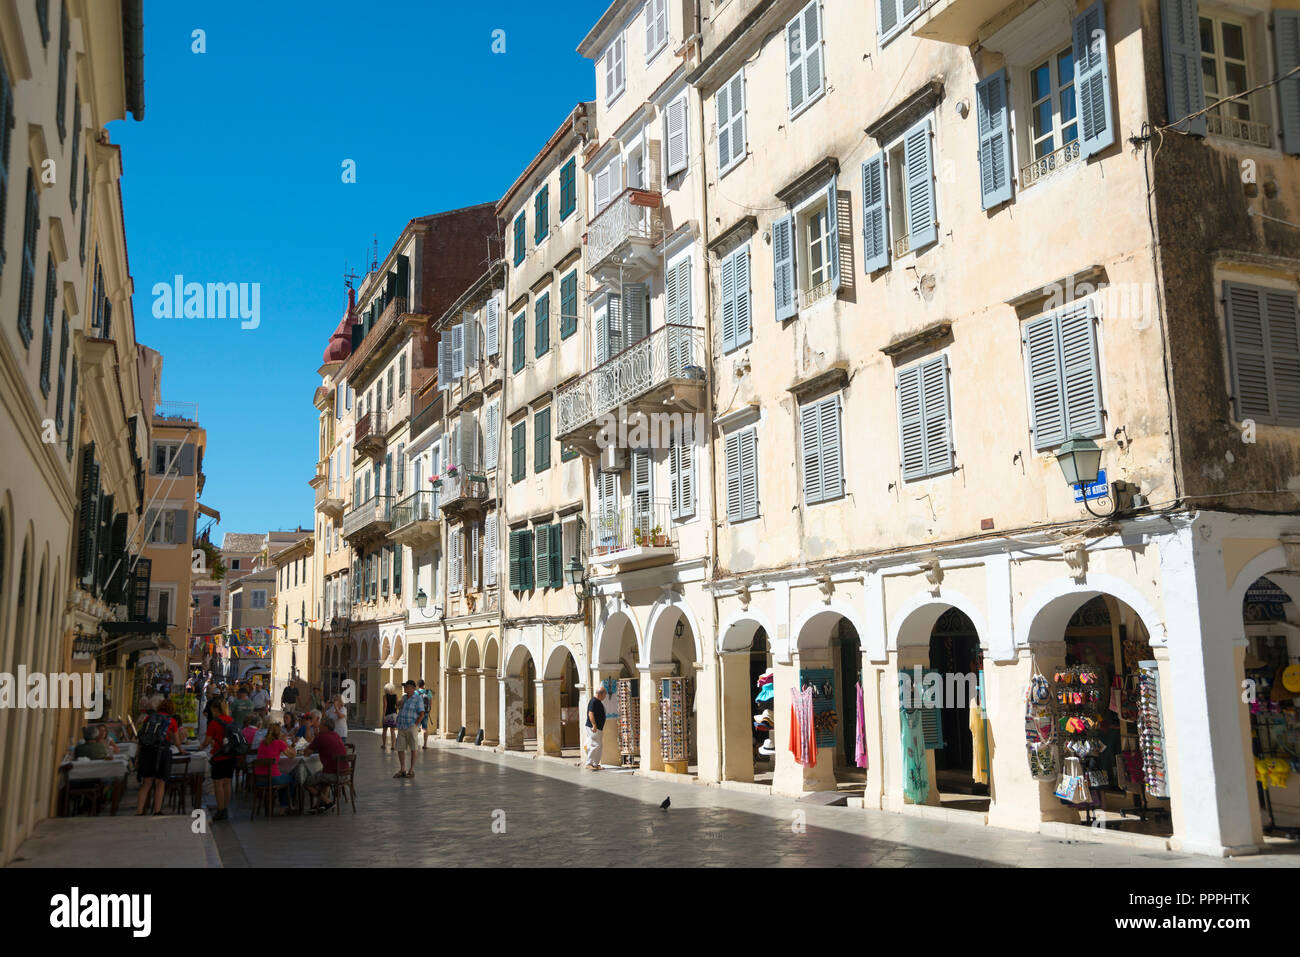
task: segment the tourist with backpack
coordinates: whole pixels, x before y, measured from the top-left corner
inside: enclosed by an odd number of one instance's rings
[[[153,792],[153,815],[161,814],[167,783],[171,769],[171,745],[181,746],[181,735],[180,724],[174,716],[174,704],[169,700],[164,700],[154,709],[148,709],[137,737],[137,771],[140,787],[137,805],[137,816],[145,815]]]
[[[423,702],[424,713],[421,718],[420,727],[423,737],[422,748],[426,750],[431,718],[432,695],[430,690],[425,687],[425,682],[422,677],[418,682],[417,694],[422,698]]]
[[[248,744],[233,721],[228,700],[224,698],[217,698],[209,706],[206,742],[209,748],[211,774],[217,806],[213,821],[225,820],[228,816],[228,807],[231,795],[231,783],[237,761],[242,760],[248,752]]]

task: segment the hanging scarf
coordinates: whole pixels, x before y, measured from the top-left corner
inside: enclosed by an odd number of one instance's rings
[[[928,764],[920,709],[900,709],[900,718],[904,756],[904,794],[906,799],[914,804],[925,804],[929,793]]]
[[[791,730],[790,749],[797,764],[806,767],[812,767],[816,765],[817,749],[813,724],[813,691],[810,687],[802,691],[792,688]]]
[[[866,741],[863,688],[859,681],[856,686],[856,737],[855,760],[856,766],[863,769],[868,768],[868,761],[866,745]]]
[[[989,780],[988,770],[988,751],[986,733],[986,723],[982,703],[974,703],[970,709],[970,718],[969,725],[972,737],[973,748],[972,771],[973,782],[977,784],[988,784]]]

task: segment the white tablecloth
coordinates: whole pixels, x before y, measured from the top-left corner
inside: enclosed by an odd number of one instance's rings
[[[99,760],[77,760],[72,762],[69,771],[69,780],[115,780],[126,776],[128,772],[128,763],[126,759],[121,757]]]
[[[117,745],[120,757],[134,758],[137,753],[137,742],[122,742]]]
[[[205,751],[192,752],[186,751],[178,755],[173,749],[173,769],[175,769],[177,759],[186,756],[190,757],[189,769],[188,773],[192,775],[199,774],[205,774],[209,771],[210,761],[209,755]]]

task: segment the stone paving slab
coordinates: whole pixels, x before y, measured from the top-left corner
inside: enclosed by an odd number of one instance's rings
[[[193,834],[191,816],[179,814],[137,817],[133,809],[114,816],[52,818],[40,822],[29,839],[23,843],[8,866],[26,868],[172,867],[192,868],[221,867],[221,861],[211,833]]]

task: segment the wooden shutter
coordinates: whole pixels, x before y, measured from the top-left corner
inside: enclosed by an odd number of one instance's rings
[[[485,413],[485,427],[486,437],[483,462],[486,469],[495,469],[498,461],[498,451],[500,436],[500,407],[499,402],[493,402],[487,406]]]
[[[635,450],[632,454],[632,487],[634,522],[639,525],[647,522],[642,532],[647,532],[653,524],[652,514],[652,493],[653,463],[650,451]]]
[[[694,513],[694,459],[692,446],[679,435],[670,447],[669,461],[670,471],[670,505],[673,518],[684,518]]]
[[[951,469],[953,457],[950,436],[950,412],[947,355],[940,355],[920,365],[920,382],[924,421],[924,441],[925,475],[934,475]]]
[[[464,359],[466,373],[473,371],[479,362],[480,341],[476,315],[473,311],[465,313],[463,318],[464,336]]]
[[[520,544],[520,532],[516,530],[511,530],[508,537],[508,586],[511,591],[517,592],[522,590],[521,579],[519,568]]]
[[[550,423],[550,411],[549,407],[537,412],[534,418],[534,473],[540,473],[550,468],[550,446],[551,442]]]
[[[687,101],[686,97],[682,96],[670,103],[665,117],[667,157],[666,172],[670,175],[683,171],[688,168]]]
[[[904,136],[904,158],[907,201],[907,219],[911,250],[916,250],[937,241],[938,235],[937,229],[932,151],[931,120],[927,117],[916,124]]]
[[[487,300],[485,307],[486,337],[486,346],[485,353],[487,357],[496,357],[499,352],[499,325],[500,301],[495,295]]]
[[[822,481],[821,446],[819,436],[819,416],[818,403],[809,403],[800,408],[800,440],[802,463],[802,476],[805,504],[813,504],[823,500]]]
[[[83,581],[94,575],[95,538],[99,523],[98,509],[100,497],[100,466],[95,462],[94,444],[90,443],[83,449],[81,467],[81,489],[79,511],[77,576]],[[145,544],[152,537],[146,533]],[[150,518],[148,528],[152,528],[152,518]],[[155,510],[149,510],[148,515],[152,516]]]
[[[1059,445],[1066,437],[1057,318],[1054,313],[1025,323],[1022,342],[1025,352],[1030,395],[1031,427],[1034,437],[1034,449],[1040,450]]]
[[[740,452],[741,496],[742,518],[754,518],[758,516],[758,484],[756,454],[757,431],[752,427],[741,433]]]
[[[792,115],[803,107],[805,99],[805,90],[803,66],[802,13],[786,25],[786,60],[788,99],[789,111]]]
[[[810,101],[821,92],[823,85],[821,10],[819,0],[813,0],[802,12],[803,24],[804,71],[805,89],[805,102]]]
[[[1234,282],[1224,282],[1224,300],[1233,378],[1233,396],[1237,418],[1271,422],[1274,417],[1274,402],[1270,384],[1265,289]]]
[[[886,154],[882,151],[862,164],[863,190],[864,270],[869,273],[888,266],[890,257],[887,201]]]
[[[1115,140],[1115,124],[1110,99],[1108,53],[1103,0],[1098,0],[1076,19],[1073,24],[1073,51],[1075,67],[1075,87],[1081,156],[1086,158],[1112,145]]]
[[[1206,136],[1208,122],[1203,114],[1189,121],[1184,118],[1206,106],[1203,81],[1200,40],[1198,0],[1161,0],[1161,21],[1168,120],[1177,130],[1197,136]],[[1078,70],[1076,50],[1076,77]]]
[[[622,297],[615,295],[610,295],[607,300],[606,319],[606,337],[608,354],[606,359],[613,358],[625,349]]]
[[[533,558],[534,536],[531,530],[525,529],[520,532],[521,545],[520,558],[520,570],[524,589],[530,589],[534,588],[533,565]]]
[[[625,326],[626,334],[622,348],[627,348],[645,338],[649,331],[649,289],[645,283],[628,283],[623,285],[623,303],[626,307]]]
[[[480,526],[476,523],[472,523],[468,529],[468,549],[469,587],[476,590],[479,586],[480,577],[478,564],[481,552],[480,541]]]
[[[840,397],[834,396],[821,401],[818,406],[820,455],[821,463],[821,490],[824,501],[840,497],[843,493],[842,447],[841,424],[842,410]]]
[[[877,0],[877,20],[879,37],[883,38],[892,33],[899,23],[897,0]]]
[[[440,389],[449,389],[453,377],[452,364],[451,334],[449,329],[445,329],[441,332],[438,347],[438,372]]]
[[[564,563],[563,554],[563,525],[553,523],[550,527],[550,572],[549,577],[552,588],[562,588],[564,584],[563,567]]]
[[[1002,69],[977,83],[975,94],[979,143],[982,209],[988,210],[1009,200],[1012,196],[1010,138],[1006,71]]]
[[[494,510],[488,514],[484,520],[483,577],[485,586],[495,586],[497,582],[497,514]]]
[[[741,520],[742,508],[741,496],[740,449],[740,433],[734,433],[727,436],[725,446],[726,492],[727,500],[727,517],[729,522],[735,522]]]
[[[516,218],[514,226],[514,262],[517,266],[522,263],[526,255],[526,213],[521,211]]]
[[[734,269],[735,295],[735,342],[737,346],[749,343],[752,337],[752,304],[750,278],[750,249],[748,244],[736,251]]]
[[[577,275],[575,271],[565,276],[561,281],[560,308],[560,330],[561,340],[575,333],[577,326]]]
[[[465,411],[460,414],[457,425],[458,433],[458,442],[457,463],[462,469],[477,470],[481,465],[476,454],[477,434],[477,422],[472,412]]]
[[[920,365],[914,365],[896,372],[896,385],[898,396],[898,423],[900,447],[900,461],[904,480],[919,478],[925,475],[924,414]]]
[[[740,250],[737,250],[723,259],[720,270],[722,343],[724,353],[733,349],[737,346],[737,305],[735,283],[736,263]]]
[[[1095,323],[1095,300],[1090,297],[1059,310],[1058,316],[1062,361],[1062,382],[1066,423],[1066,436],[1076,432],[1085,436],[1100,435],[1103,427]]]
[[[525,477],[527,465],[526,460],[526,420],[522,420],[512,429],[512,481],[520,481]]]
[[[465,325],[463,321],[452,327],[452,377],[456,379],[461,378],[465,372]]]
[[[734,153],[732,120],[737,108],[736,100],[735,79],[720,87],[715,95],[716,129],[719,170],[727,170],[737,157]],[[743,72],[735,78],[741,79]],[[739,149],[743,150],[743,142]],[[743,91],[743,82],[740,87]]]
[[[538,588],[546,588],[551,586],[550,576],[551,562],[551,538],[549,525],[541,525],[534,528],[534,535],[536,543],[535,558],[536,576],[535,580]]]
[[[512,324],[512,367],[514,372],[518,372],[524,368],[526,360],[525,350],[526,346],[526,312],[521,312],[514,317]]]
[[[543,293],[536,298],[534,303],[535,319],[535,331],[534,340],[535,358],[539,358],[549,352],[549,293]]]
[[[1292,10],[1274,10],[1273,15],[1274,41],[1277,75],[1283,76],[1300,66],[1300,12]],[[1300,154],[1300,74],[1283,80],[1278,84],[1279,113],[1283,150],[1289,154]]]
[[[549,230],[549,185],[543,185],[535,197],[535,245],[540,246],[548,236]]]
[[[594,180],[595,211],[597,215],[608,205],[611,197],[611,165],[607,166],[596,173]]]
[[[773,223],[772,236],[776,319],[780,321],[792,318],[797,314],[797,292],[795,246],[795,228],[793,215],[789,215]]]
[[[830,288],[834,292],[840,291],[842,284],[840,261],[838,195],[837,176],[833,175],[826,191],[827,213],[827,232],[826,253],[828,261],[828,272]]]

